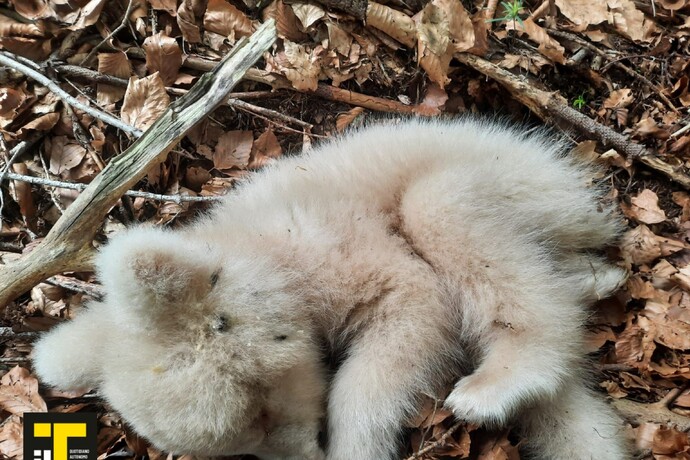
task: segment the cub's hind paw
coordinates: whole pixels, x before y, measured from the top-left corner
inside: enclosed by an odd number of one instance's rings
[[[482,383],[483,379],[475,374],[464,378],[457,384],[445,401],[445,407],[453,412],[457,418],[474,424],[488,426],[502,426],[507,422],[513,411],[510,399],[505,394],[501,395],[501,391],[494,386]]]

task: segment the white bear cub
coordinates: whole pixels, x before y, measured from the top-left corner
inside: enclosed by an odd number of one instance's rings
[[[600,191],[587,187],[588,167],[564,156],[561,143],[543,134],[528,135],[492,122],[465,120],[408,121],[370,126],[323,144],[304,155],[285,158],[257,173],[206,216],[181,231],[137,227],[118,236],[100,253],[96,266],[107,295],[72,320],[45,335],[35,347],[35,367],[42,381],[60,388],[94,386],[137,432],[165,451],[202,455],[253,454],[262,459],[388,460],[398,458],[400,429],[417,408],[422,395],[442,396],[443,387],[456,383],[445,404],[459,419],[495,427],[517,420],[530,458],[557,460],[622,460],[630,457],[621,423],[601,397],[588,390],[581,349],[587,305],[617,289],[626,274],[593,253],[614,241],[620,230],[616,215],[599,204]],[[334,375],[327,375],[326,355],[343,358]],[[329,427],[324,449],[317,439],[323,425]]]

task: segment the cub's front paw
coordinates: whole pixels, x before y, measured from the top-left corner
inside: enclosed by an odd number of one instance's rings
[[[514,399],[508,390],[500,389],[489,383],[480,375],[474,374],[460,380],[445,401],[445,407],[453,412],[456,418],[478,425],[489,426],[504,426],[513,412]]]

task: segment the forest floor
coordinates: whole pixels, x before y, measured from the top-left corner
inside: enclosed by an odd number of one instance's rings
[[[3,197],[0,236],[0,264],[9,264],[38,245],[78,194],[73,184],[88,184],[114,156],[123,151],[178,97],[266,18],[275,18],[280,39],[236,88],[230,101],[197,126],[135,188],[143,194],[123,198],[109,212],[96,239],[96,246],[133,221],[175,226],[192,218],[236,183],[281,155],[307,148],[371,114],[438,116],[467,113],[496,115],[522,123],[526,130],[546,123],[572,140],[572,152],[604,166],[593,182],[606,183],[629,226],[618,247],[610,249],[611,257],[632,274],[616,297],[602,301],[593,309],[588,345],[599,387],[626,419],[643,459],[690,459],[690,237],[690,0],[546,0],[501,2],[480,0],[418,0],[297,2],[249,0],[12,0],[0,2],[0,111],[0,179]],[[85,302],[101,294],[92,272],[65,272],[32,287],[5,307],[0,332],[0,456],[22,458],[22,413],[96,411],[99,415],[98,448],[102,458],[168,458],[127,429],[120,418],[91,393],[64,393],[44,388],[32,374],[30,355],[36,334],[77,314]],[[406,430],[407,455],[416,458],[519,459],[519,438],[512,430],[490,431],[457,423],[431,400]],[[116,127],[36,82],[36,74],[47,78],[81,104],[112,115],[123,123]],[[176,195],[164,201],[154,194]]]

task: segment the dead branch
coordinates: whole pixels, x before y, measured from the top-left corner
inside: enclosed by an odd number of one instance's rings
[[[570,127],[610,148],[655,170],[687,188],[690,188],[690,177],[657,157],[647,148],[630,140],[625,136],[593,120],[585,115],[570,107],[564,99],[556,93],[544,91],[506,70],[484,59],[470,54],[463,53],[455,55],[456,59],[495,80],[511,92],[513,96],[543,120],[553,122]]]
[[[87,295],[97,300],[101,300],[104,296],[103,290],[100,286],[71,277],[56,275],[45,280],[46,283],[55,286],[71,291]]]
[[[174,195],[158,194],[133,190],[129,190],[123,194],[127,196],[138,197],[159,201],[167,201],[179,204],[186,202],[200,202],[217,201],[221,199],[221,196],[202,196]],[[8,172],[3,176],[9,179],[44,186],[82,191],[87,187],[87,184],[78,183],[54,180]]]
[[[673,426],[680,431],[690,431],[690,417],[678,414],[668,408],[665,402],[660,401],[656,403],[648,404],[638,402],[627,399],[620,399],[612,401],[613,407],[618,411],[623,418],[635,425],[639,425],[648,422],[656,423]]]
[[[417,106],[406,105],[394,100],[386,99],[354,92],[323,83],[319,83],[316,91],[304,91],[308,94],[313,94],[328,100],[363,107],[375,111],[405,114],[419,114],[420,112]],[[249,80],[269,85],[276,89],[287,89],[297,91],[285,77],[272,74],[268,75],[256,69],[250,69],[244,77]],[[213,61],[190,56],[182,65],[197,70],[207,71],[214,65]],[[138,57],[144,56],[136,49],[128,50],[128,54]]]
[[[253,92],[251,93],[231,93],[229,98],[223,103],[228,106],[261,115],[270,119],[276,119],[288,124],[299,126],[304,129],[309,130],[314,126],[311,124],[273,110],[251,104],[240,99],[244,96],[260,93],[261,97],[274,94],[270,92]],[[126,87],[128,84],[128,80],[104,74],[88,69],[72,65],[62,65],[54,67],[58,73],[74,77],[87,79],[90,81],[109,84],[115,86]],[[188,90],[171,87],[166,87],[166,91],[171,95],[180,96],[186,94]]]
[[[7,158],[3,167],[0,173],[0,185],[10,172],[13,163],[25,152],[43,137],[42,134],[38,134],[32,136],[27,139],[22,141],[9,151],[9,158]],[[0,217],[4,208],[4,196],[0,191]]]
[[[276,40],[275,22],[269,19],[248,39],[241,39],[232,50],[211,73],[203,75],[186,95],[175,101],[144,134],[124,152],[110,162],[106,167],[79,196],[56,223],[40,245],[17,261],[0,269],[0,305],[5,305],[17,296],[47,277],[66,271],[81,271],[90,269],[93,251],[92,240],[107,212],[127,190],[144,176],[151,166],[164,160],[167,154],[195,124],[201,120],[225,99],[230,91],[246,72]]]
[[[405,460],[413,460],[417,459],[421,457],[425,454],[440,446],[444,445],[446,440],[461,426],[466,422],[463,421],[458,421],[450,427],[435,441],[429,444],[425,447],[416,452]]]
[[[322,5],[350,14],[356,18],[362,20],[366,19],[366,15],[368,0],[316,0]]]
[[[66,103],[86,113],[135,137],[141,136],[142,131],[125,123],[120,119],[102,111],[84,104],[66,92],[57,84],[41,73],[37,70],[23,63],[15,56],[5,51],[0,51],[0,64],[10,67],[35,80],[42,85],[45,86],[62,99]]]
[[[610,56],[595,46],[583,39],[573,34],[567,32],[551,29],[547,29],[547,32],[551,35],[572,41],[586,48],[607,60],[614,66],[617,67],[625,72],[630,76],[640,81],[657,94],[658,97],[672,110],[677,113],[680,113],[673,103],[663,93],[655,84],[645,77],[621,62],[611,60]]]
[[[125,12],[123,17],[121,23],[90,51],[85,58],[81,61],[81,65],[83,65],[91,59],[96,53],[104,44],[118,33],[124,28],[125,28],[129,20],[129,17],[132,11],[135,4],[135,0],[129,0],[128,5]]]

